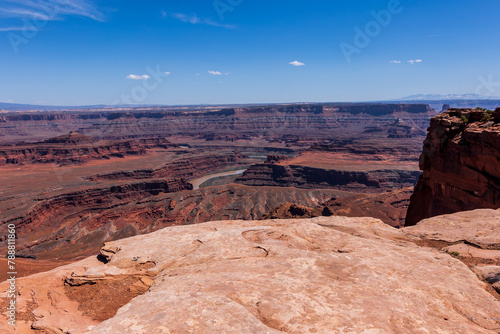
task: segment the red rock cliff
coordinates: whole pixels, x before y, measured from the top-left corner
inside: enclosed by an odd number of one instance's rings
[[[423,172],[412,197],[406,220],[406,225],[414,225],[423,219],[439,215],[482,208],[500,208],[500,107],[495,112],[476,109],[451,109],[433,118],[424,145],[423,152],[420,158],[420,168]]]

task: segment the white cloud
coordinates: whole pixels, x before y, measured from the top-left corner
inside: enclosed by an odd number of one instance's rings
[[[216,75],[228,75],[231,73],[229,72],[225,72],[225,73],[218,71],[208,71],[209,74]]]
[[[87,17],[99,21],[104,21],[104,15],[94,5],[92,1],[88,0],[47,0],[43,1],[27,0],[3,0],[2,6],[0,9],[0,17],[9,18],[30,19],[35,18],[48,21],[54,20],[58,20],[65,16],[69,15]]]
[[[301,62],[297,61],[293,61],[288,64],[299,67],[300,66],[304,66],[305,64]]]
[[[415,59],[417,60],[409,60],[408,63],[412,64],[412,65],[416,63],[420,63],[424,62],[420,59]]]
[[[391,61],[390,62],[390,63],[395,64],[401,64],[401,61],[397,60],[393,60]]]
[[[235,29],[236,27],[235,25],[225,24],[220,23],[207,18],[203,18],[199,17],[195,14],[194,13],[190,15],[181,13],[172,13],[170,14],[165,11],[161,12],[163,18],[171,17],[183,22],[193,24],[202,24],[229,29]]]
[[[137,75],[131,74],[127,76],[126,79],[137,80],[143,80],[151,78],[147,75]]]
[[[170,76],[171,72],[164,72],[164,74],[168,76],[169,74]]]

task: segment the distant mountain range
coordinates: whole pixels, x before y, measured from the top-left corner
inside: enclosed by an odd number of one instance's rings
[[[476,94],[449,94],[445,95],[441,94],[416,94],[418,95],[413,95],[396,100],[399,101],[434,101],[457,100],[500,100],[500,97],[495,97]]]
[[[327,102],[292,103],[238,104],[204,105],[105,105],[69,106],[55,106],[26,104],[8,103],[0,102],[0,112],[53,111],[78,110],[97,110],[101,109],[105,110],[122,109],[149,108],[160,108],[172,110],[182,110],[194,108],[206,109],[227,108],[237,108],[262,105],[297,105],[320,104],[378,104],[382,103],[387,104],[399,104],[404,103],[417,104],[427,104],[436,110],[441,110],[442,105],[445,104],[457,108],[482,107],[492,109],[500,107],[500,97],[493,97],[474,94],[450,94],[446,95],[438,94],[418,94],[394,100],[362,102]]]
[[[57,106],[35,105],[28,104],[6,103],[0,102],[0,110],[13,111],[53,111],[73,109],[94,109],[105,108],[108,107],[103,105],[85,106]]]

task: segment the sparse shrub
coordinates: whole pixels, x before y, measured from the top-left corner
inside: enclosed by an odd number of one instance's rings
[[[455,251],[450,252],[451,255],[457,257],[461,256],[460,255],[460,253]]]
[[[461,119],[465,124],[466,126],[468,124],[469,120],[466,116],[462,115],[461,118]]]
[[[486,113],[481,120],[482,121],[490,121],[490,120],[492,116],[491,114]]]

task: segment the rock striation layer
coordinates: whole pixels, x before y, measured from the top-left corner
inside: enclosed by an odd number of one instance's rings
[[[406,220],[406,226],[414,225],[423,219],[439,215],[481,208],[490,208],[495,209],[500,207],[500,108],[494,112],[475,109],[451,109],[431,119],[429,130],[420,160],[420,168],[423,172],[412,197]]]
[[[364,217],[373,217],[381,220],[388,225],[399,228],[404,226],[406,213],[409,203],[410,197],[413,193],[413,186],[379,194],[352,194],[344,196],[334,197],[326,201],[320,203],[315,207],[309,207],[290,202],[286,203],[275,208],[264,215],[262,219],[311,218],[321,216],[331,216]]]
[[[159,179],[112,185],[104,187],[95,187],[62,194],[47,198],[38,198],[36,204],[28,210],[13,216],[3,216],[0,228],[2,235],[2,242],[8,224],[15,224],[17,231],[17,256],[36,257],[41,253],[47,258],[57,260],[60,255],[74,259],[81,255],[88,256],[93,251],[93,247],[97,247],[106,240],[122,238],[138,234],[137,228],[143,223],[140,219],[134,220],[137,224],[124,223],[120,218],[119,210],[128,205],[132,205],[145,199],[168,193],[178,192],[184,190],[190,190],[194,187],[183,179]],[[61,252],[61,247],[71,250],[66,252]],[[103,212],[107,212],[104,216],[98,214]]]
[[[181,158],[173,159],[157,169],[146,169],[130,171],[123,171],[93,175],[85,178],[90,181],[113,180],[127,180],[157,178],[180,178],[191,179],[208,174],[216,170],[234,166],[243,163],[246,156],[237,151],[227,151],[220,149],[217,151],[206,151],[200,154],[194,154],[188,158]]]
[[[416,245],[420,239],[390,227],[374,218],[323,217],[311,219],[254,221],[223,221],[187,226],[172,227],[149,234],[107,243],[101,248],[100,261],[92,258],[19,280],[18,310],[21,316],[14,333],[28,334],[38,330],[54,333],[90,334],[115,333],[389,333],[495,334],[499,331],[500,301],[486,291],[486,285],[460,261],[441,251]],[[2,321],[0,330],[13,330]],[[5,291],[8,283],[1,283],[0,290]],[[117,291],[121,297],[118,303]]]
[[[311,189],[337,189],[345,191],[362,192],[383,192],[405,187],[410,187],[415,185],[421,172],[417,171],[401,170],[348,171],[332,170],[295,165],[280,165],[273,163],[264,163],[254,165],[245,171],[242,176],[238,177],[234,182],[250,186],[269,186],[292,187]]]
[[[229,108],[208,107],[178,108],[174,109],[164,108],[146,108],[55,112],[33,113],[6,113],[3,117],[4,122],[0,123],[0,139],[4,142],[16,142],[20,140],[38,140],[50,138],[59,134],[74,131],[97,138],[110,139],[136,138],[147,135],[176,136],[176,135],[200,138],[210,141],[215,139],[233,141],[261,136],[291,143],[297,140],[298,136],[331,138],[333,134],[343,137],[347,134],[363,133],[366,127],[379,126],[383,137],[399,136],[400,130],[409,127],[416,136],[419,131],[425,130],[429,120],[436,113],[426,104],[288,104]],[[386,132],[388,128],[395,128],[391,133]],[[402,121],[405,127],[399,126]]]
[[[70,134],[49,139],[45,141],[30,144],[22,143],[11,146],[0,146],[0,166],[12,164],[20,165],[38,163],[54,163],[63,165],[72,164],[81,164],[92,160],[109,159],[113,157],[123,157],[131,155],[142,155],[146,154],[148,150],[161,148],[166,149],[178,146],[163,138],[154,138],[114,141],[95,141],[90,137],[73,132],[68,133]]]

